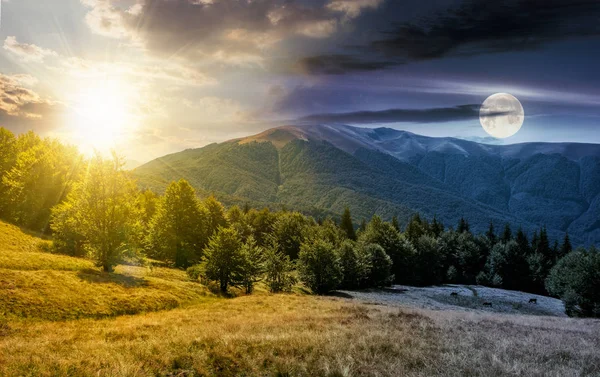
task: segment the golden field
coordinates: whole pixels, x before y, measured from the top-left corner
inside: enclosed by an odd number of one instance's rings
[[[300,294],[272,295],[260,290],[253,295],[225,298],[214,296],[205,286],[188,281],[184,272],[170,269],[120,266],[113,275],[101,273],[86,260],[37,252],[40,239],[22,233],[19,229],[2,223],[0,238],[0,376],[600,376],[600,321],[594,320],[400,308],[369,304],[337,297],[320,297]]]

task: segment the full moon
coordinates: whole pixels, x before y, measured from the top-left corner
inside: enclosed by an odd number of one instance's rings
[[[518,99],[510,94],[506,93],[498,93],[490,96],[484,101],[480,109],[480,122],[484,130],[490,135],[496,138],[505,138],[515,135],[520,129],[524,121],[524,110]]]

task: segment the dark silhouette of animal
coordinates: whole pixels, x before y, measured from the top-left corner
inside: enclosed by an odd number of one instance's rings
[[[532,298],[529,300],[529,304],[537,304],[537,300],[536,298]]]
[[[485,307],[492,307],[492,303],[490,302],[484,302],[483,305]]]
[[[449,295],[451,296],[455,296],[454,297],[458,296],[458,293],[457,292],[453,292]]]

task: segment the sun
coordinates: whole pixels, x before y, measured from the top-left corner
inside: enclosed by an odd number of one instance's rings
[[[132,88],[124,83],[116,81],[105,81],[79,90],[72,102],[71,120],[71,128],[75,142],[83,152],[88,154],[95,151],[105,152],[123,143],[132,129],[136,124],[136,117],[132,109],[134,97]]]

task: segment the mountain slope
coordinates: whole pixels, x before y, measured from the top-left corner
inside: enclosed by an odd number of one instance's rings
[[[600,146],[591,144],[547,143],[533,143],[503,146],[488,145],[452,138],[431,138],[386,128],[366,129],[344,126],[318,126],[302,127],[287,126],[269,130],[257,135],[165,156],[135,169],[141,185],[161,192],[172,179],[187,178],[198,190],[216,192],[249,201],[286,204],[295,208],[317,208],[327,213],[340,213],[347,204],[358,218],[368,218],[376,213],[388,218],[396,214],[403,222],[416,210],[430,217],[435,215],[447,224],[454,224],[462,216],[469,218],[476,230],[483,230],[491,220],[498,225],[508,222],[531,231],[543,224],[547,225],[552,236],[559,238],[567,231],[579,242],[588,243],[600,241]]]

